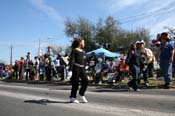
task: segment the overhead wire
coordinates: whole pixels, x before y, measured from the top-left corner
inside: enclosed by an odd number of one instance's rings
[[[149,16],[149,18],[153,16],[161,14],[168,13],[172,12],[175,8],[175,0],[174,0],[167,5],[163,7],[156,10],[150,12],[146,12],[142,13],[132,16],[125,18],[123,18],[119,19],[120,23],[124,24],[123,23],[135,22],[135,21],[144,19]],[[120,21],[121,20],[123,21]]]

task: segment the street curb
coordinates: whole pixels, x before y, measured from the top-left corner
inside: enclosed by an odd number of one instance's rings
[[[0,80],[0,81],[10,83],[19,83],[34,84],[39,84],[37,85],[42,84],[48,84],[61,85],[59,86],[64,85],[62,86],[67,85],[71,85],[71,82],[69,81],[63,81],[57,80],[51,81],[47,81],[31,80],[27,80],[29,81],[23,80],[13,80],[3,79],[5,80]],[[99,84],[89,83],[89,86],[102,87],[113,88],[111,89],[117,88],[115,89],[124,88],[128,88],[128,86],[124,84],[111,84],[104,82],[106,83]],[[143,86],[145,85],[141,85],[139,86],[143,89],[165,89],[162,85],[158,85],[154,86],[156,85],[151,85],[147,87]],[[174,86],[170,86],[170,89],[175,89],[175,86],[173,85]]]

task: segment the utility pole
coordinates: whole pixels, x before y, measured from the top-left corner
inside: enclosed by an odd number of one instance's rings
[[[40,57],[42,54],[41,46],[42,42],[41,44],[42,40],[43,39],[39,39],[38,50],[38,56]],[[52,38],[47,38],[47,40],[50,40]]]
[[[41,49],[40,44],[40,38],[39,40],[39,45],[38,52],[38,56],[40,56]]]
[[[12,67],[12,60],[13,50],[13,46],[11,44],[10,53],[10,64]]]

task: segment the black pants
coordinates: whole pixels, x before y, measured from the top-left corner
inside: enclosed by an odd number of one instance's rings
[[[123,80],[126,76],[128,72],[126,71],[119,71],[117,77],[116,76],[116,81],[114,82],[118,82]]]
[[[154,69],[154,65],[155,64],[152,63],[148,64],[148,73],[149,77],[153,77],[154,76],[153,73]]]
[[[45,71],[46,79],[47,81],[51,81],[52,75],[51,77],[52,70],[51,72],[51,67],[45,67]]]
[[[61,66],[60,69],[60,75],[62,82],[64,79],[64,66]]]
[[[44,79],[44,74],[40,74],[39,77],[42,82]]]
[[[145,70],[141,70],[143,71],[143,75],[144,81],[145,83],[149,83],[148,78],[149,74],[148,76],[148,68]]]
[[[148,64],[144,65],[140,67],[141,71],[142,74],[143,72],[143,78],[145,83],[149,83],[148,79],[149,75],[148,72],[149,74],[148,70],[149,72],[148,67],[148,65],[146,65]],[[139,82],[140,84],[140,79]]]
[[[79,91],[79,94],[82,96],[86,95],[85,94],[86,88],[87,90],[88,83],[88,79],[86,74],[85,69],[77,66],[73,66],[72,74],[73,72],[71,80],[72,84],[71,94],[70,97],[71,99],[71,97],[76,98],[76,96],[79,86],[79,81],[81,77],[81,87]]]
[[[30,75],[30,69],[26,69],[26,80],[28,80]]]
[[[16,70],[14,71],[15,77],[17,80],[18,78],[18,70]]]
[[[56,67],[57,74],[59,74],[59,77],[60,75],[62,82],[64,79],[64,75],[65,77],[64,72],[64,66],[58,66],[60,67]]]

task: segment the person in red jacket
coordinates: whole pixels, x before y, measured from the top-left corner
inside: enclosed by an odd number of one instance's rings
[[[117,81],[121,81],[124,80],[125,76],[128,74],[129,70],[129,66],[128,66],[123,58],[121,58],[119,64],[117,68],[118,75],[116,79],[116,83]]]

